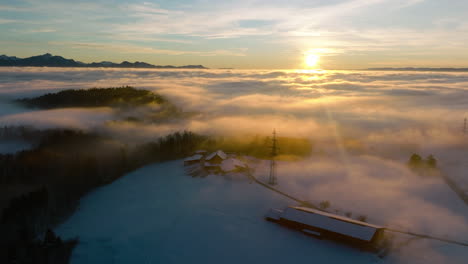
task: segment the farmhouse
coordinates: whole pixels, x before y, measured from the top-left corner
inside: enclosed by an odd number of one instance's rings
[[[236,154],[227,154],[221,150],[216,151],[208,155],[206,151],[202,150],[197,150],[194,155],[184,159],[184,166],[190,166],[191,169],[193,169],[191,165],[200,165],[200,168],[205,170],[205,172],[213,173],[217,174],[221,173],[222,174],[232,172],[237,172],[245,170],[246,166],[243,162],[233,157]]]
[[[384,227],[370,224],[345,217],[305,207],[288,207],[284,210],[271,209],[266,216],[266,219],[301,231],[309,235],[332,240],[343,243],[366,250],[374,251],[378,250],[378,247],[383,238]]]

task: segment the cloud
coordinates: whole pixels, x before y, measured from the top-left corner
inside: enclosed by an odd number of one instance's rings
[[[89,130],[98,128],[105,122],[113,119],[113,111],[108,108],[82,109],[78,108],[66,108],[68,109],[47,110],[26,112],[0,117],[0,124],[3,126],[23,126],[21,125],[37,127],[41,129],[50,128],[68,128],[84,130]]]
[[[321,138],[321,134],[329,134],[330,128],[338,126],[344,137],[353,137],[376,144],[374,136],[389,133],[403,133],[410,130],[419,131],[413,142],[419,144],[433,140],[443,135],[457,134],[459,130],[453,129],[467,112],[464,108],[468,103],[467,91],[464,87],[468,82],[468,74],[407,72],[339,71],[308,72],[292,71],[189,70],[113,69],[91,69],[25,68],[19,69],[3,68],[0,72],[0,92],[4,97],[13,98],[38,95],[50,91],[55,91],[70,88],[84,88],[128,85],[153,90],[165,96],[187,111],[198,113],[188,128],[196,128],[203,132],[216,123],[214,130],[221,134],[232,129],[238,133],[256,133],[260,130],[265,134],[274,127],[282,127],[282,133],[294,136],[294,131],[305,131],[300,134],[309,134],[311,139]],[[328,130],[315,131],[317,124],[327,124]],[[230,122],[240,124],[234,127],[226,126]],[[453,142],[448,135],[443,142]],[[395,142],[391,136],[388,142]],[[248,125],[243,127],[243,119]],[[285,122],[289,126],[280,126]]]
[[[14,23],[18,22],[16,20],[8,19],[4,19],[0,18],[0,24],[7,24]]]
[[[78,42],[72,42],[50,41],[49,43],[50,45],[59,46],[65,45],[72,48],[81,48],[99,50],[103,50],[117,52],[121,53],[144,54],[155,54],[178,55],[186,55],[209,56],[245,56],[245,49],[241,49],[229,50],[221,49],[209,51],[193,51],[183,50],[161,49],[139,45],[119,44],[100,43]]]

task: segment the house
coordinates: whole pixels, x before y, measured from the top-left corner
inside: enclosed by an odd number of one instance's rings
[[[184,160],[184,165],[188,166],[190,165],[202,163],[201,162],[203,158],[203,155],[199,154],[196,154],[192,156],[185,159]]]
[[[265,217],[266,219],[301,231],[308,235],[331,240],[350,245],[351,246],[370,251],[377,251],[383,239],[384,228],[380,226],[375,225],[345,217],[305,207],[294,207],[290,206],[283,210],[271,209]]]
[[[216,164],[221,164],[227,157],[227,156],[222,150],[218,150],[218,151],[212,153],[205,158],[205,160],[207,163]]]

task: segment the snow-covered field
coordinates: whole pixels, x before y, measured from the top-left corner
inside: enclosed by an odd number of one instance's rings
[[[281,208],[294,203],[293,202],[255,183],[251,183],[246,179],[228,180],[223,177],[211,175],[205,178],[193,178],[186,175],[181,160],[148,166],[131,173],[109,185],[98,189],[86,196],[81,202],[79,210],[66,222],[57,229],[58,233],[66,238],[79,236],[80,242],[72,255],[72,263],[298,263],[302,262],[327,263],[464,263],[468,257],[468,248],[433,241],[417,240],[386,258],[380,259],[372,254],[358,251],[332,242],[315,239],[264,220],[263,216],[269,208]],[[460,214],[466,225],[468,217],[468,208],[457,204],[456,196],[450,196],[441,203],[455,203],[456,210],[466,210]],[[293,191],[283,180],[278,187]],[[468,230],[459,230],[463,237],[468,237]],[[298,196],[302,196],[306,193],[294,193]],[[314,183],[313,179],[304,183]],[[441,189],[448,188],[440,184]]]

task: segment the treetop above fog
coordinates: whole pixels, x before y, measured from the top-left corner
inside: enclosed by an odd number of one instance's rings
[[[73,89],[61,91],[56,93],[50,93],[37,97],[19,99],[15,101],[27,107],[45,109],[71,107],[132,107],[153,104],[161,104],[167,102],[163,97],[150,91],[138,89],[128,86],[123,87],[109,88],[97,88],[77,90]]]

